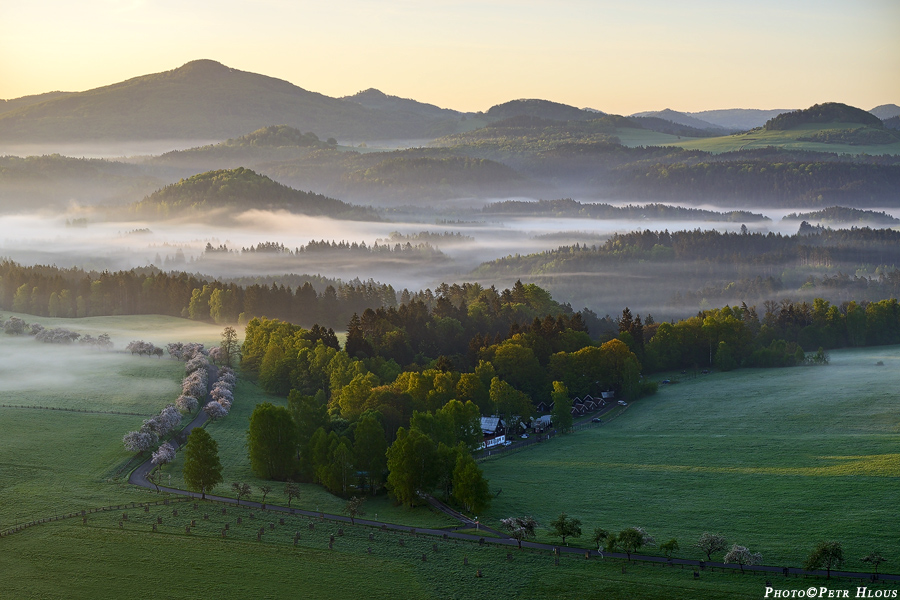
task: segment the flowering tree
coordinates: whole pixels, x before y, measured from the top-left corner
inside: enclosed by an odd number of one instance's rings
[[[215,364],[220,364],[222,361],[222,355],[220,347],[214,347],[209,350],[208,357],[211,362]]]
[[[22,319],[17,317],[10,317],[3,325],[4,332],[9,335],[21,335],[25,333],[26,322]]]
[[[175,429],[182,422],[182,415],[173,404],[168,404],[161,412],[158,419],[162,426],[162,435],[165,435]]]
[[[127,450],[131,452],[143,452],[149,449],[155,442],[150,433],[142,431],[130,431],[123,438],[123,442]]]
[[[199,405],[197,399],[192,396],[182,395],[176,400],[175,406],[180,412],[190,413],[196,411]]]
[[[156,467],[156,477],[154,484],[156,487],[157,493],[159,493],[159,487],[158,483],[160,470],[163,464],[168,464],[174,460],[176,453],[175,448],[168,442],[161,445],[152,455],[151,461]]]
[[[727,553],[723,559],[725,563],[732,563],[739,564],[742,572],[744,565],[751,566],[762,563],[762,557],[761,553],[751,553],[748,548],[733,543],[731,550]]]
[[[522,547],[522,541],[527,538],[534,538],[536,534],[536,529],[538,525],[535,519],[529,515],[522,517],[511,517],[506,519],[502,519],[501,523],[505,529],[509,532],[510,536],[517,541],[520,550]]]
[[[46,343],[59,344],[69,344],[81,337],[80,334],[74,332],[63,328],[46,329],[42,328],[36,332],[35,340]]]
[[[214,401],[213,401],[206,404],[203,408],[207,415],[210,421],[215,421],[226,416],[228,411],[222,404]]]
[[[198,370],[206,370],[209,364],[209,360],[203,354],[199,354],[186,362],[185,367],[186,373],[190,374]]]
[[[126,346],[126,350],[130,351],[132,354],[145,355],[155,355],[160,358],[163,354],[163,349],[157,347],[153,344],[142,340],[134,340]]]
[[[704,532],[699,539],[695,546],[701,549],[707,556],[707,560],[711,560],[711,553],[725,551],[727,548],[727,542],[724,536],[716,533]]]

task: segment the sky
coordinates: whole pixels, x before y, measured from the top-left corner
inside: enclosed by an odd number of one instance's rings
[[[373,87],[388,93],[463,111],[477,111],[516,98],[539,98],[621,114],[668,108],[687,112],[731,108],[796,109],[823,102],[842,102],[866,109],[900,100],[900,3],[896,0],[644,0],[622,1],[600,0],[255,0],[251,2],[232,0],[8,0],[0,27],[0,98],[8,99],[56,90],[83,91],[141,75],[174,69],[194,59],[213,59],[234,68],[284,79],[305,89],[339,97]]]

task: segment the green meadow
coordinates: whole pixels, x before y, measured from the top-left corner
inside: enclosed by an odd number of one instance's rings
[[[888,558],[881,571],[898,572],[896,479],[900,474],[900,385],[900,346],[832,352],[830,366],[714,373],[662,387],[657,395],[633,402],[614,420],[482,465],[497,496],[480,521],[495,528],[505,516],[532,514],[543,526],[537,540],[556,543],[545,526],[562,511],[581,519],[585,535],[569,545],[591,547],[587,534],[599,525],[611,531],[641,525],[660,542],[676,537],[682,558],[702,558],[691,545],[703,531],[717,531],[763,555],[765,564],[798,566],[820,538],[843,541],[848,569],[867,570],[857,559],[876,548]],[[150,592],[167,598],[224,597],[291,597],[301,592],[327,598],[353,596],[421,598],[467,598],[500,594],[520,598],[759,598],[764,576],[704,571],[695,581],[692,570],[563,555],[558,567],[547,552],[519,551],[487,546],[348,526],[330,550],[327,542],[339,525],[322,521],[310,532],[308,519],[293,515],[281,526],[270,512],[258,511],[251,524],[247,507],[229,507],[225,516],[218,504],[179,503],[179,518],[171,517],[174,506],[127,510],[130,518],[120,527],[121,510],[91,514],[85,526],[78,518],[38,525],[0,539],[0,598],[122,597],[124,581],[139,581]],[[0,407],[0,530],[33,520],[103,506],[159,500],[167,496],[125,484],[130,456],[120,438],[179,395],[183,367],[179,361],[129,355],[122,350],[130,340],[217,342],[221,328],[167,317],[114,317],[68,320],[23,316],[27,321],[112,336],[117,349],[107,353],[41,344],[31,338],[0,335],[0,403],[25,408]],[[250,483],[255,501],[262,501],[260,485],[272,485],[267,503],[287,505],[282,483],[261,481],[252,474],[244,445],[249,416],[259,402],[285,403],[241,378],[229,417],[206,426],[218,443],[226,482],[213,493],[231,497],[231,481]],[[381,496],[366,501],[365,517],[417,527],[452,528],[454,521],[423,506],[410,511]],[[342,514],[346,502],[313,485],[304,485],[294,507]],[[162,483],[182,488],[181,455],[163,472]],[[800,578],[783,583],[803,590],[811,581]],[[183,528],[193,518],[199,525],[188,535]],[[268,529],[260,543],[255,533],[260,524]],[[164,519],[157,532],[149,531],[158,516]],[[220,535],[226,521],[232,526],[225,540]],[[302,532],[296,548],[291,541],[295,531]]]
[[[680,557],[703,558],[699,550],[691,547],[703,531],[721,532],[730,540],[762,553],[766,565],[800,566],[816,542],[823,539],[842,541],[848,569],[868,570],[858,559],[876,548],[890,558],[884,569],[896,572],[900,563],[896,533],[899,514],[897,487],[900,465],[900,347],[883,347],[832,352],[829,366],[715,373],[660,387],[659,394],[633,402],[621,416],[604,425],[555,439],[537,448],[482,463],[492,489],[501,491],[481,520],[488,524],[510,515],[531,514],[544,526],[562,512],[581,519],[586,534],[598,526],[614,532],[632,526],[644,527],[659,543],[675,537],[681,546]],[[587,535],[573,543],[590,547]],[[545,528],[538,539],[553,541]]]
[[[148,498],[149,492],[125,484],[128,471],[121,471],[132,457],[121,444],[123,434],[139,428],[143,419],[158,413],[165,405],[179,397],[183,375],[183,364],[164,358],[133,356],[122,349],[133,339],[144,339],[158,343],[199,340],[214,344],[220,333],[220,328],[167,317],[111,317],[76,319],[57,319],[19,315],[29,323],[36,322],[48,328],[61,327],[96,336],[107,331],[116,345],[112,352],[101,352],[75,344],[63,346],[40,343],[29,336],[0,335],[0,405],[0,422],[4,433],[0,437],[0,530],[24,522],[86,508]]]
[[[773,146],[791,150],[801,150],[842,154],[868,154],[872,155],[891,154],[900,154],[900,142],[888,144],[854,145],[843,143],[827,143],[815,141],[805,141],[798,138],[809,137],[820,131],[859,128],[860,124],[848,123],[830,123],[826,125],[818,124],[805,124],[789,130],[769,131],[758,129],[743,133],[711,138],[686,138],[675,141],[660,141],[659,143],[678,146],[690,150],[700,150],[717,153]]]
[[[20,598],[115,598],[136,594],[138,585],[147,595],[168,598],[285,598],[300,597],[345,598],[463,599],[486,597],[579,599],[583,598],[692,600],[761,597],[767,575],[705,570],[696,581],[692,569],[595,558],[586,561],[580,554],[562,554],[558,566],[549,551],[525,550],[369,528],[231,506],[223,516],[221,504],[180,502],[165,506],[151,506],[148,512],[136,507],[87,515],[86,525],[78,518],[46,524],[3,538],[0,567],[4,575],[0,596]],[[779,589],[805,589],[813,579],[775,579]],[[52,565],[53,577],[47,577],[47,565]],[[184,528],[194,520],[190,533]],[[850,582],[836,584],[849,589]],[[225,539],[221,533],[228,523]]]

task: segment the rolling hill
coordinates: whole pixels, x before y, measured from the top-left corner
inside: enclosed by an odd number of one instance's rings
[[[541,99],[519,99],[492,106],[484,115],[490,119],[501,120],[521,116],[538,117],[536,118],[558,121],[587,121],[596,119],[604,114],[598,111],[580,109],[573,106]]]
[[[725,130],[725,128],[681,112],[675,111],[667,108],[661,111],[649,111],[637,113],[629,116],[641,118],[640,117],[660,119],[699,130]]]
[[[324,138],[377,139],[424,138],[436,125],[435,119],[422,114],[366,107],[357,102],[333,98],[303,89],[283,80],[230,68],[212,60],[196,60],[170,71],[136,77],[123,82],[83,92],[37,97],[35,102],[13,101],[17,106],[0,113],[0,136],[6,141],[46,142],[51,141],[184,139],[227,139],[277,122],[305,131],[315,131]],[[447,119],[455,124],[459,119],[454,117]]]
[[[237,168],[205,172],[163,187],[130,207],[130,211],[145,218],[165,219],[201,213],[214,217],[219,213],[230,213],[254,209],[265,210],[284,210],[305,215],[367,220],[379,220],[369,209],[348,204],[320,194],[298,191],[248,169]]]
[[[845,154],[900,155],[900,136],[894,131],[884,127],[884,123],[870,112],[840,103],[823,103],[804,109],[781,114],[768,120],[764,126],[744,133],[698,140],[680,140],[669,144],[688,149],[702,150],[717,153],[771,147],[783,149]]]

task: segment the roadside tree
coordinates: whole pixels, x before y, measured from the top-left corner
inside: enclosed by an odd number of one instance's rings
[[[553,535],[562,539],[562,543],[566,545],[566,537],[572,537],[576,538],[582,536],[581,521],[576,518],[569,518],[564,511],[554,520],[549,523],[553,531]]]
[[[695,546],[701,549],[707,556],[707,560],[711,560],[712,553],[725,551],[727,548],[727,539],[722,535],[717,533],[703,532]]]
[[[231,487],[236,496],[237,502],[239,504],[242,497],[248,497],[252,494],[252,489],[250,485],[246,483],[233,482]]]
[[[826,578],[830,580],[830,573],[832,569],[837,568],[844,563],[842,544],[837,541],[820,541],[808,557],[804,565],[805,570],[810,571],[824,568],[827,573]]]
[[[223,481],[222,472],[222,466],[218,456],[218,444],[205,429],[199,427],[192,430],[188,437],[185,449],[185,457],[183,471],[183,477],[185,482],[190,489],[200,492],[203,499],[205,499],[205,494]]]
[[[517,541],[519,549],[521,549],[523,540],[535,537],[538,524],[534,518],[530,516],[512,517],[501,520],[501,524],[509,533],[511,538]]]
[[[743,572],[744,565],[751,566],[762,563],[762,557],[761,553],[751,553],[748,548],[735,544],[733,544],[732,548],[725,556],[723,560],[726,563],[731,563],[738,564]]]

